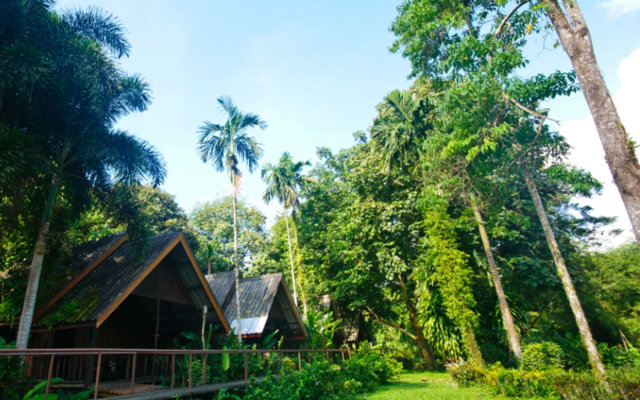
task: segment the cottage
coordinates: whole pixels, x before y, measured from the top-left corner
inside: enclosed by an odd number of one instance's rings
[[[170,232],[153,236],[140,257],[136,255],[136,248],[126,234],[116,235],[83,245],[76,249],[70,260],[70,268],[78,273],[65,286],[36,311],[34,330],[28,347],[166,348],[181,331],[200,331],[203,321],[208,324],[213,323],[221,333],[228,333],[230,328],[197,263],[182,233],[178,232]]]
[[[289,341],[303,340],[307,338],[307,332],[281,273],[275,273],[240,279],[239,283],[240,289],[239,293],[242,335],[244,339],[258,339],[270,334],[277,329],[279,334]],[[216,299],[222,307],[225,318],[230,322],[231,329],[235,330],[237,326],[236,295],[234,271],[229,271],[205,276]]]

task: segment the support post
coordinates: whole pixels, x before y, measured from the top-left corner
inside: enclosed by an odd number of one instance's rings
[[[96,379],[94,393],[94,400],[96,400],[98,397],[99,384],[101,368],[102,357],[102,353],[100,351],[98,354],[98,358],[96,368]]]
[[[188,378],[188,390],[189,394],[191,394],[192,388],[192,358],[193,354],[191,353],[189,353],[189,359]]]
[[[248,383],[249,370],[248,365],[248,355],[247,351],[244,351],[244,374],[245,384]]]
[[[48,397],[49,393],[53,367],[55,355],[52,354],[50,358],[48,373],[47,378],[47,382],[45,391],[44,400],[48,400]]]
[[[137,353],[133,353],[132,369],[131,374],[131,391],[132,395],[134,393],[135,383],[136,367],[137,357]]]

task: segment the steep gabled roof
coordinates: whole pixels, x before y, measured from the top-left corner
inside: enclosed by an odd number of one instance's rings
[[[93,263],[84,270],[47,304],[47,309],[38,311],[38,316],[42,316],[50,309],[56,309],[66,304],[82,305],[84,309],[74,314],[75,322],[95,321],[97,327],[101,326],[105,321],[134,290],[147,291],[142,284],[149,275],[168,257],[172,257],[177,267],[177,278],[181,280],[186,288],[191,301],[196,306],[201,308],[205,305],[215,310],[224,328],[228,332],[230,328],[218,303],[212,293],[182,233],[178,232],[169,232],[154,236],[150,241],[141,260],[136,258],[134,244],[130,242],[123,243],[114,250],[110,248],[109,256],[99,256],[102,261],[97,264]]]
[[[130,239],[128,233],[120,233],[82,244],[74,248],[67,264],[71,277],[62,289],[51,298],[42,306],[37,309],[34,316],[34,320],[38,319],[99,265],[122,245]]]
[[[205,275],[205,276],[215,298],[219,305],[223,305],[227,299],[234,285],[235,279],[235,271],[227,271],[218,273]]]
[[[275,273],[240,279],[241,326],[243,336],[260,336],[269,324],[269,319],[279,319],[275,323],[279,329],[289,337],[299,339],[307,337],[307,333],[301,318],[291,296],[281,273]],[[222,306],[225,317],[230,323],[231,330],[237,327],[235,283],[233,270],[206,276],[213,292],[217,293],[216,298],[222,299]]]

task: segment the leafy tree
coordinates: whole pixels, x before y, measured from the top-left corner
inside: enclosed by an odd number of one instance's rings
[[[371,131],[373,151],[382,154],[384,161],[384,173],[391,176],[391,171],[404,176],[413,176],[427,184],[424,177],[411,172],[412,160],[421,159],[429,155],[425,150],[424,139],[433,133],[432,117],[430,113],[434,106],[428,101],[421,101],[416,92],[394,90],[390,93],[379,107],[379,117],[375,120]],[[443,293],[443,304],[448,315],[454,322],[462,334],[468,352],[477,363],[482,363],[482,358],[473,331],[476,324],[476,315],[472,309],[475,304],[470,288],[468,276],[470,271],[464,256],[456,257],[457,250],[451,238],[445,239],[441,236],[444,226],[438,225],[438,230],[425,235],[430,238],[422,241],[422,245],[432,249],[437,246],[439,252],[444,252],[452,257],[446,262],[438,263],[446,256],[442,253],[428,259],[429,266],[435,268],[417,268],[424,273],[427,269],[431,269],[428,275],[420,275],[418,287],[425,304],[433,305],[431,298],[435,285],[431,285],[429,291],[424,284],[438,280],[437,288]],[[427,211],[429,225],[434,223],[433,219],[444,220],[441,213],[432,213],[432,209]],[[417,314],[414,310],[412,320],[417,320]],[[449,298],[455,292],[457,301]],[[430,170],[426,173],[431,176],[435,171]],[[451,293],[447,290],[455,286]],[[432,231],[432,226],[425,229]],[[438,243],[437,237],[443,239]],[[410,310],[413,306],[407,305]]]
[[[300,190],[308,181],[306,177],[302,175],[302,169],[311,164],[308,162],[294,162],[288,152],[284,152],[277,165],[268,164],[263,168],[261,174],[263,179],[267,184],[267,188],[263,197],[265,202],[269,203],[273,198],[277,198],[283,206],[284,218],[286,227],[288,248],[294,299],[297,306],[297,292],[296,288],[297,284],[294,266],[294,260],[291,242],[291,237],[289,225],[289,214],[295,210],[299,205],[299,199],[298,194]],[[306,296],[304,294],[304,289],[301,284],[304,316],[307,314]],[[301,271],[301,265],[299,265],[300,273]]]
[[[417,242],[420,235],[421,216],[415,207],[416,189],[411,175],[388,175],[383,172],[384,167],[383,160],[370,144],[361,142],[348,151],[335,155],[324,152],[325,166],[314,171],[313,177],[317,180],[305,193],[308,200],[303,204],[300,225],[306,249],[305,265],[309,265],[311,272],[310,279],[316,282],[315,291],[323,294],[330,293],[333,301],[341,306],[345,312],[340,318],[354,319],[366,313],[380,323],[401,331],[417,345],[423,358],[430,367],[436,366],[432,347],[425,338],[414,299],[415,283],[410,272],[418,256]]]
[[[506,138],[507,134],[516,130],[518,124],[505,120],[505,116],[518,115],[510,109],[526,113],[526,117],[519,117],[524,121],[531,120],[526,126],[539,137],[542,132],[546,114],[535,111],[540,100],[572,91],[573,74],[554,73],[548,76],[539,75],[524,81],[514,77],[515,70],[527,64],[521,51],[533,26],[537,31],[541,8],[532,2],[532,8],[517,12],[526,2],[518,5],[504,18],[500,9],[507,3],[482,2],[456,5],[439,1],[421,0],[405,2],[399,9],[399,15],[391,29],[399,36],[391,50],[397,51],[403,48],[403,54],[411,60],[414,66],[414,74],[421,74],[439,82],[448,79],[456,82],[456,90],[447,93],[453,114],[464,114],[468,107],[461,107],[465,100],[471,102],[480,114],[489,109],[492,114],[485,125],[459,144],[466,146],[471,145],[473,140],[482,139],[482,143],[472,146],[466,157],[470,160],[483,153],[494,150],[498,142]],[[533,182],[525,164],[521,164],[529,192],[543,228],[558,271],[595,373],[602,378],[605,372],[569,274]],[[469,123],[460,119],[463,128],[457,131],[463,134]],[[513,150],[518,153],[518,139]],[[491,26],[489,31],[484,26]]]
[[[196,239],[198,243],[196,257],[204,263],[211,264],[212,272],[228,271],[234,269],[234,230],[232,209],[233,201],[231,197],[225,197],[214,201],[198,205],[190,214],[189,221],[195,231]],[[244,265],[248,265],[254,268],[261,259],[261,254],[267,252],[268,240],[264,225],[267,218],[257,209],[241,201],[237,201],[237,220],[238,248],[237,253]],[[251,268],[245,267],[243,271],[247,271]]]
[[[233,200],[234,253],[235,279],[236,287],[239,288],[239,266],[237,232],[237,213],[236,206],[241,176],[238,155],[246,162],[250,172],[254,171],[262,151],[257,142],[247,134],[248,130],[255,127],[262,129],[266,129],[266,123],[255,114],[250,113],[244,114],[234,105],[229,97],[221,97],[217,100],[227,119],[223,125],[212,123],[206,120],[200,129],[199,149],[203,162],[210,161],[218,172],[226,169],[229,174],[233,189],[232,202]],[[236,301],[237,331],[238,341],[242,342],[242,334],[239,295],[239,290],[236,290]]]
[[[637,345],[640,339],[640,321],[639,317],[640,311],[640,252],[636,243],[623,245],[605,252],[588,254],[586,265],[586,275],[591,285],[599,290],[592,291],[596,298],[605,310],[619,322],[621,329],[615,334],[628,335],[628,339]]]
[[[130,213],[135,214],[128,217],[136,219],[135,224],[144,228],[148,234],[156,234],[174,230],[189,231],[187,216],[177,203],[174,196],[156,187],[145,185],[135,185],[119,188],[120,195],[117,200],[118,208],[131,207]],[[73,222],[68,233],[71,244],[80,244],[132,228],[131,220],[126,224],[127,219],[111,205],[110,198],[103,202],[105,193],[92,194],[92,205],[82,213],[80,217]]]
[[[49,181],[46,198],[42,207],[39,228],[33,251],[28,284],[21,315],[17,341],[17,348],[26,348],[54,207],[62,199],[76,205],[86,203],[86,193],[89,188],[106,188],[115,182],[126,184],[137,183],[146,176],[155,184],[161,183],[166,173],[161,158],[151,146],[125,132],[114,130],[113,125],[118,118],[130,112],[144,110],[150,99],[147,85],[138,76],[128,76],[118,69],[115,58],[128,54],[128,45],[115,18],[95,10],[78,11],[60,16],[49,10],[49,2],[10,2],[1,18],[12,20],[3,31],[1,41],[2,65],[6,66],[10,79],[2,81],[2,107],[0,116],[3,124],[18,126],[24,135],[32,135],[37,146],[36,153],[45,167],[33,172]]]
[[[414,75],[424,74],[429,77],[460,76],[475,68],[473,64],[487,57],[497,57],[519,68],[526,64],[522,51],[529,34],[546,32],[548,18],[572,64],[592,114],[605,151],[607,161],[626,207],[633,227],[636,240],[640,241],[640,166],[597,64],[588,27],[576,0],[541,0],[516,2],[488,0],[460,3],[437,0],[406,0],[398,9],[399,13],[391,28],[398,38],[391,47],[392,51],[399,51],[413,63]],[[500,48],[499,41],[508,41],[513,45],[506,51]],[[504,97],[508,102],[515,99]]]

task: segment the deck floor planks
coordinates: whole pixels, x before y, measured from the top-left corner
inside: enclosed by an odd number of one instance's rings
[[[109,399],[118,400],[150,400],[173,399],[176,395],[181,396],[186,396],[209,393],[217,391],[221,389],[227,389],[244,387],[248,384],[243,380],[236,381],[226,382],[221,383],[193,386],[190,393],[188,388],[159,389],[143,392],[119,396],[108,397]]]

